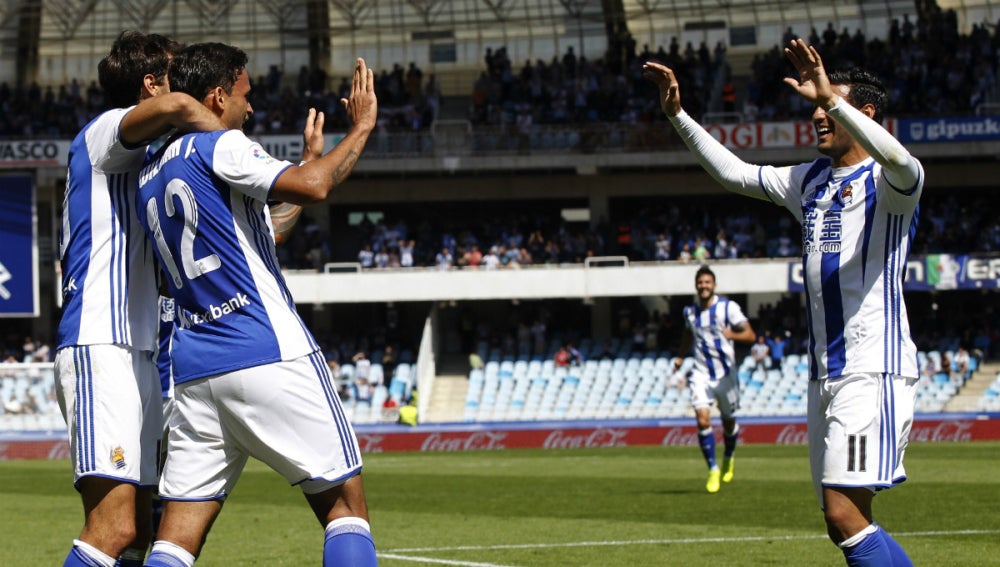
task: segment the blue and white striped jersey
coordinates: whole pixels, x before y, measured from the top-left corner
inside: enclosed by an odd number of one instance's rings
[[[886,373],[912,377],[918,376],[916,348],[911,338],[903,295],[903,284],[908,256],[917,225],[918,202],[923,186],[922,168],[914,187],[895,189],[884,179],[881,167],[872,157],[852,167],[832,168],[830,159],[822,158],[811,162],[783,168],[760,167],[759,182],[768,198],[792,212],[802,225],[803,268],[811,332],[809,350],[811,379],[831,378],[858,372]]]
[[[729,374],[735,367],[735,354],[733,342],[722,335],[723,328],[740,326],[748,320],[737,303],[728,299],[713,295],[711,304],[706,309],[697,303],[685,307],[683,312],[685,323],[693,338],[693,353],[695,361],[693,372],[706,376],[712,380],[718,380]]]
[[[70,148],[60,236],[60,254],[62,275],[63,313],[57,332],[57,348],[78,345],[117,344],[151,352],[156,348],[157,326],[157,292],[155,263],[152,252],[137,218],[134,204],[138,171],[143,162],[145,148],[125,148],[119,138],[119,125],[130,108],[106,111],[91,122],[74,138]]]
[[[291,163],[274,159],[238,130],[183,135],[172,141],[148,161],[140,173],[139,216],[166,274],[178,314],[171,349],[174,383],[284,360],[292,360],[319,350],[318,346],[297,313],[276,258],[273,232],[266,200],[274,181]]]

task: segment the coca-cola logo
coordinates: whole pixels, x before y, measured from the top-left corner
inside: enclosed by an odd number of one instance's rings
[[[661,446],[696,446],[699,444],[697,432],[693,428],[675,427],[670,427],[666,432],[661,442]]]
[[[562,430],[554,430],[548,435],[543,443],[543,448],[585,448],[627,446],[624,440],[629,430],[623,429],[611,429],[599,428],[592,431],[575,431],[569,432]]]
[[[943,421],[935,423],[916,424],[912,427],[909,437],[910,441],[952,442],[967,441],[972,441],[972,433],[973,423],[969,421]]]
[[[385,451],[381,445],[384,438],[382,435],[357,435],[359,447],[361,453],[381,453]]]
[[[489,450],[506,449],[503,440],[507,437],[506,433],[491,431],[482,431],[450,436],[440,433],[432,433],[423,441],[420,450],[427,452],[446,452],[472,450]]]
[[[808,427],[796,424],[788,424],[780,431],[775,441],[776,444],[783,445],[799,445],[808,444]]]
[[[48,459],[65,459],[70,457],[70,447],[69,443],[65,441],[61,441],[53,444],[50,448],[48,455]]]

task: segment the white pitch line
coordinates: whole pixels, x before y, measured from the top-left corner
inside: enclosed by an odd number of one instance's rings
[[[392,559],[422,563],[468,567],[509,567],[500,564],[464,561],[452,560],[424,557],[401,555],[390,553],[380,552],[377,554],[380,559]]]
[[[754,536],[729,538],[720,537],[712,538],[653,539],[641,540],[565,542],[565,543],[512,544],[477,546],[459,546],[428,548],[405,548],[389,550],[385,553],[417,553],[455,551],[479,551],[513,549],[524,549],[586,547],[615,546],[653,544],[727,543],[778,540],[793,540],[826,539],[827,535]],[[1000,534],[999,530],[959,530],[955,531],[894,532],[893,537],[915,537],[961,535],[977,535]]]

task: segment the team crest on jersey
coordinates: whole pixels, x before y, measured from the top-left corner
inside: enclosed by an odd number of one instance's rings
[[[275,160],[265,151],[259,147],[255,147],[252,151],[252,155],[254,158],[262,160],[266,163],[270,163]]]
[[[855,191],[861,191],[863,187],[863,180],[855,179],[842,187],[838,197],[842,206],[850,206],[853,202]]]
[[[111,452],[110,458],[116,469],[120,470],[125,468],[126,464],[124,453],[124,449],[120,446],[116,446]]]

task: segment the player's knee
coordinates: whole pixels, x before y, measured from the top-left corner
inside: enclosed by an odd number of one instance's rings
[[[838,544],[845,540],[850,534],[850,527],[856,520],[854,511],[845,507],[835,506],[828,506],[824,511],[824,517],[827,527],[828,534],[830,538],[834,543]]]

